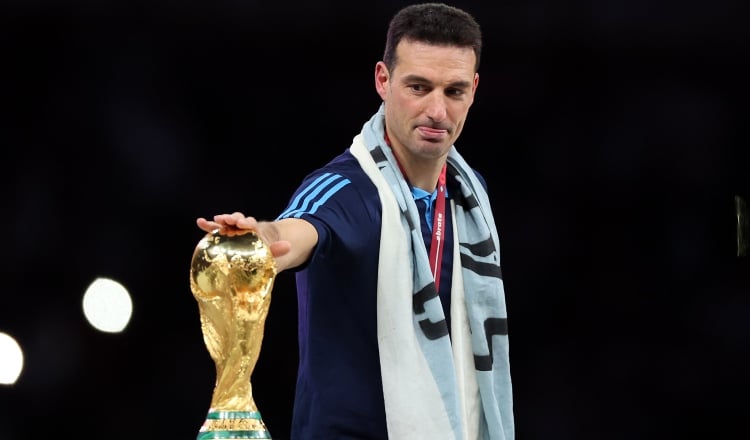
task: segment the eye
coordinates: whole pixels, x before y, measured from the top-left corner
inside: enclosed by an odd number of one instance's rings
[[[463,89],[454,88],[450,88],[445,91],[446,95],[453,97],[460,97],[466,93]]]
[[[426,86],[422,84],[410,84],[408,87],[413,91],[418,93],[422,93],[427,91],[428,90]]]

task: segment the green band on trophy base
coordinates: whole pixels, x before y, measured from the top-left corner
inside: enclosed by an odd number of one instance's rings
[[[197,436],[197,440],[218,439],[272,439],[263,422],[259,411],[210,411],[207,416],[203,427]]]
[[[230,419],[252,419],[261,420],[260,412],[256,411],[210,411],[206,418],[211,420]]]
[[[267,431],[212,431],[210,432],[199,433],[197,440],[220,439],[271,439],[270,433]]]

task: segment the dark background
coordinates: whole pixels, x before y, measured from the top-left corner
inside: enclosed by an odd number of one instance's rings
[[[388,19],[406,2],[120,1],[3,1],[0,11],[0,125],[3,251],[0,331],[12,334],[25,349],[25,369],[15,386],[0,386],[0,439],[194,439],[210,403],[215,368],[202,342],[197,305],[188,288],[191,253],[201,236],[194,218],[238,210],[263,218],[275,217],[305,173],[342,151],[380,103],[373,82],[374,63],[381,58]],[[485,35],[480,86],[458,149],[487,179],[500,232],[507,297],[518,439],[746,439],[750,361],[750,261],[737,255],[735,196],[750,197],[748,94],[750,35],[748,4],[737,1],[550,1],[454,2],[477,16]],[[274,438],[288,438],[296,361],[296,300],[291,272],[278,276],[260,359],[253,374],[254,397]],[[98,334],[83,319],[80,303],[83,291],[97,275],[118,279],[132,291],[135,314],[124,334]]]

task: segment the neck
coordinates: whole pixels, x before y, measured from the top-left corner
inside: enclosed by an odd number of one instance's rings
[[[411,186],[419,188],[431,193],[436,189],[439,177],[446,160],[445,156],[437,159],[421,160],[416,160],[412,157],[406,157],[400,154],[400,152],[394,149],[393,151],[403,173]]]

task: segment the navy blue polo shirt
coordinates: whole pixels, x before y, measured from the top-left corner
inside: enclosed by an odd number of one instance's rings
[[[311,223],[318,232],[318,243],[306,264],[295,269],[298,299],[298,321],[299,363],[292,420],[291,435],[293,440],[387,439],[387,432],[377,338],[377,282],[381,220],[381,205],[377,190],[350,152],[347,150],[326,165],[306,176],[291,198],[287,207],[278,218],[301,218]],[[453,244],[451,207],[446,203],[446,232],[440,293],[446,308],[450,290]],[[423,233],[429,250],[431,235],[424,209],[420,207]],[[450,195],[451,182],[449,178],[448,185]]]

